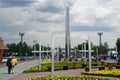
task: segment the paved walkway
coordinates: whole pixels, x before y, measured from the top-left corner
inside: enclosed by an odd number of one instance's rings
[[[7,68],[8,67],[4,66],[1,68],[0,69],[0,80],[8,80],[13,77],[18,75],[19,74],[23,72],[23,70],[24,70],[32,66],[37,65],[38,65],[38,60],[35,60],[31,61],[26,61],[22,63],[20,63],[15,67],[16,69],[14,74],[8,74],[7,69]],[[16,80],[15,78],[14,80]],[[20,79],[19,78],[19,80],[20,80]]]
[[[42,76],[47,76],[51,75],[51,72],[38,72],[34,73],[26,73],[22,74],[24,73],[18,74],[19,75],[12,77],[14,78],[8,79],[11,80],[24,80],[28,78],[39,76],[39,77]],[[81,75],[80,73],[84,71],[84,69],[73,69],[69,70],[65,70],[55,71],[55,73],[53,74],[58,75],[66,75],[79,76],[89,76],[87,75]],[[120,80],[120,78],[107,77],[99,76],[95,76],[94,77],[105,78],[109,78],[111,80]],[[90,76],[92,77],[94,76],[92,76]]]
[[[26,80],[24,79],[29,78],[39,76],[44,76],[51,75],[51,72],[43,72],[29,73],[22,73],[23,70],[27,69],[27,68],[38,64],[38,60],[32,60],[34,61],[30,61],[18,64],[16,67],[16,70],[14,74],[7,74],[7,67],[3,68],[0,68],[0,80]],[[57,75],[66,75],[81,76],[85,76],[83,75],[79,74],[85,70],[83,69],[72,69],[70,70],[65,70],[55,71],[54,74]],[[110,78],[110,80],[120,80],[120,78],[106,77],[100,76],[96,76],[99,77],[106,78]]]

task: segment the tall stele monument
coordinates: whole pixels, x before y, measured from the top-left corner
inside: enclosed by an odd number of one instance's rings
[[[69,6],[66,6],[66,14],[65,27],[65,50],[66,58],[69,59],[69,56],[71,48],[70,40],[70,36],[69,23]]]

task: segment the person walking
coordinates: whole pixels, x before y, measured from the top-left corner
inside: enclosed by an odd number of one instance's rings
[[[11,61],[12,67],[11,73],[12,72],[13,74],[15,70],[15,66],[19,63],[18,62],[17,60],[14,55]]]
[[[6,65],[8,68],[8,74],[12,73],[11,72],[12,66],[11,62],[12,58],[12,54],[10,54],[9,58],[7,60]]]

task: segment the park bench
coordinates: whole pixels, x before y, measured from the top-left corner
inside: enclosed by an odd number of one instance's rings
[[[103,66],[93,66],[90,68],[99,68],[99,70],[105,70],[105,67]]]
[[[116,69],[120,69],[120,65],[116,65]]]
[[[99,68],[99,70],[105,70],[105,67],[103,66],[91,66],[91,68]],[[87,67],[89,66],[85,67],[85,71],[89,71],[89,67]]]
[[[57,65],[59,66],[54,66],[54,69],[61,68],[64,70],[68,70],[68,65]],[[51,71],[51,66],[48,66],[48,71]]]
[[[119,58],[117,65],[116,64],[116,69],[120,69],[120,60]]]

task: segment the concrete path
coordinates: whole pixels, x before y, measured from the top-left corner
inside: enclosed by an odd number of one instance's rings
[[[13,77],[23,72],[23,70],[24,70],[32,66],[37,65],[38,65],[38,60],[34,60],[32,61],[26,61],[22,63],[20,63],[15,67],[16,69],[14,74],[8,74],[7,69],[7,67],[5,66],[1,68],[0,69],[0,80],[8,80]]]

